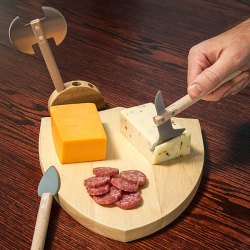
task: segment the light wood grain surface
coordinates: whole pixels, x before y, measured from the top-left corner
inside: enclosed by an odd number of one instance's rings
[[[204,150],[202,136],[200,126],[198,120],[192,119],[176,119],[177,122],[191,132],[191,151],[190,155],[182,157],[159,164],[153,165],[138,151],[120,131],[120,121],[119,112],[124,108],[116,108],[99,112],[102,121],[108,138],[107,151],[107,157],[105,161],[101,161],[72,164],[61,164],[56,154],[52,138],[50,118],[42,118],[39,140],[39,151],[40,161],[43,172],[53,165],[57,168],[60,176],[61,186],[57,199],[60,205],[74,218],[82,224],[93,231],[110,238],[125,242],[137,239],[153,233],[167,225],[180,215],[183,210],[188,206],[195,194],[199,185],[202,173],[204,157]],[[123,210],[114,206],[101,206],[95,203],[93,199],[89,196],[83,185],[83,181],[93,175],[92,171],[94,167],[117,167],[120,171],[134,169],[140,170],[147,176],[148,182],[142,190],[143,203],[138,208],[129,210]]]
[[[52,106],[67,104],[82,103],[86,103],[90,102],[95,104],[98,110],[104,109],[106,106],[106,104],[103,96],[100,92],[98,88],[94,85],[88,82],[80,80],[73,80],[75,81],[71,81],[64,84],[65,87],[63,91],[59,92],[58,93],[55,89],[52,93],[49,98],[48,103],[48,109]]]

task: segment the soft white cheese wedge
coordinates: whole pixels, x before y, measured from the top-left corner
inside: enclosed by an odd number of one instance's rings
[[[150,150],[153,144],[155,143],[159,136],[157,128],[152,119],[156,115],[156,111],[154,103],[148,103],[143,105],[133,107],[125,109],[120,112],[120,129],[123,134],[128,138],[131,143],[135,145],[140,152],[153,164],[160,163],[180,156],[190,154],[190,143],[191,135],[186,129],[183,134],[168,141],[155,147],[154,151]],[[174,122],[174,119],[172,119],[172,123],[174,128],[180,128],[180,126]]]

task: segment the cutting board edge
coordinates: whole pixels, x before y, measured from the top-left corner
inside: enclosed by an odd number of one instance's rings
[[[89,218],[79,212],[73,207],[69,206],[67,202],[63,202],[63,198],[59,195],[57,198],[59,205],[72,217],[76,220],[82,225],[94,232],[109,238],[120,241],[125,242],[132,241],[146,236],[156,232],[164,227],[176,219],[188,206],[191,202],[195,195],[198,189],[202,174],[199,177],[199,179],[191,193],[180,205],[176,207],[179,212],[172,211],[172,215],[168,213],[168,214],[163,215],[154,221],[143,225],[139,227],[130,229],[122,230],[119,228],[113,228],[108,225],[100,223]],[[204,161],[204,143],[201,138],[202,142],[203,150],[202,148],[203,153],[202,157],[203,157],[201,173],[202,173]],[[198,119],[182,118],[177,118],[176,116],[177,120],[181,119],[190,120],[196,120],[200,129],[200,124]],[[39,142],[40,140],[41,130],[43,121],[51,118],[49,117],[42,118],[40,131],[39,138]],[[42,161],[40,158],[40,146],[39,148],[39,158],[42,168],[43,173],[45,169],[42,165]],[[124,109],[121,107],[116,108],[116,110]],[[142,229],[143,233],[139,233]]]
[[[162,215],[162,217],[152,222],[141,226],[137,228],[124,230],[120,229],[115,229],[104,224],[95,221],[83,215],[71,206],[59,195],[55,198],[59,205],[73,218],[79,223],[83,226],[94,232],[111,239],[123,242],[128,242],[136,240],[145,237],[154,233],[165,227],[171,223],[179,217],[186,209],[190,204],[195,196],[198,190],[202,176],[202,172],[200,177],[191,193],[189,195],[175,210],[168,214]]]
[[[193,189],[184,201],[178,206],[170,213],[163,215],[162,220],[162,228],[166,227],[168,225],[179,217],[186,209],[191,203],[193,200],[197,192],[200,185],[200,184],[202,177],[202,171],[199,179]]]
[[[159,218],[159,219],[145,225],[143,225],[134,229],[130,229],[124,230],[116,228],[111,227],[93,220],[92,220],[86,216],[83,215],[71,206],[67,205],[68,204],[63,198],[58,195],[55,199],[62,208],[73,218],[80,224],[83,226],[96,233],[111,239],[123,242],[128,242],[142,238],[158,231],[163,228],[162,225],[162,218]]]

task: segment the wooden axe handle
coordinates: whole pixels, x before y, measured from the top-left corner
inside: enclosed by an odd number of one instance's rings
[[[212,92],[218,88],[226,82],[229,81],[237,76],[241,73],[241,71],[237,71],[230,75],[223,81],[213,89],[207,93],[200,97],[193,99],[192,100],[188,94],[175,102],[171,105],[166,108],[164,113],[163,114],[159,116],[155,116],[153,119],[156,125],[158,126],[162,124],[169,119],[174,116],[178,114],[183,111],[197,102],[205,96]]]
[[[46,64],[56,90],[59,92],[63,91],[65,87],[56,63],[45,35],[40,21],[39,19],[35,19],[30,23],[37,41]]]

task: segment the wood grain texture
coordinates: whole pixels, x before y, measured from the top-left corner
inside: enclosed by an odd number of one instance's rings
[[[38,138],[41,118],[49,115],[47,107],[48,99],[54,88],[38,47],[35,56],[26,55],[13,49],[8,39],[8,26],[17,15],[26,23],[35,18],[42,17],[41,5],[46,5],[58,9],[66,18],[68,25],[68,34],[61,46],[55,46],[50,40],[50,45],[64,82],[80,79],[96,85],[111,108],[119,106],[127,107],[153,101],[156,92],[161,89],[167,106],[186,94],[187,55],[190,48],[199,42],[216,35],[248,17],[250,12],[250,0],[207,0],[167,1],[141,0],[135,1],[109,0],[69,1],[49,0],[41,1],[21,0],[0,0],[0,124],[1,128],[0,139],[0,243],[1,249],[30,249],[39,201],[37,187],[42,175],[38,157]],[[46,242],[45,249],[206,249],[248,249],[250,245],[249,196],[250,137],[249,102],[250,91],[249,87],[236,95],[217,103],[209,103],[201,101],[182,113],[181,117],[195,118],[200,120],[205,146],[205,162],[202,180],[197,194],[188,208],[177,220],[158,232],[145,238],[128,243],[121,243],[96,234],[76,222],[54,201]]]
[[[192,134],[191,139],[191,150],[190,155],[185,156],[159,164],[153,165],[138,150],[120,131],[120,111],[124,108],[114,108],[99,112],[108,139],[106,160],[102,161],[78,163],[72,164],[61,164],[57,156],[54,146],[51,129],[51,121],[49,117],[42,118],[39,139],[39,155],[42,171],[44,172],[52,165],[56,167],[60,177],[61,186],[57,199],[60,205],[74,218],[83,225],[93,231],[112,239],[118,240],[124,242],[135,240],[151,234],[161,229],[170,223],[179,216],[190,203],[195,195],[199,186],[202,174],[204,158],[204,149],[201,131],[198,120],[194,119],[176,119],[177,123],[184,127]],[[95,203],[92,197],[90,197],[83,185],[84,180],[93,176],[93,167],[116,167],[121,171],[135,169],[142,171],[147,177],[147,184],[141,189],[143,202],[138,208],[129,210],[124,210],[114,206],[101,206]]]

